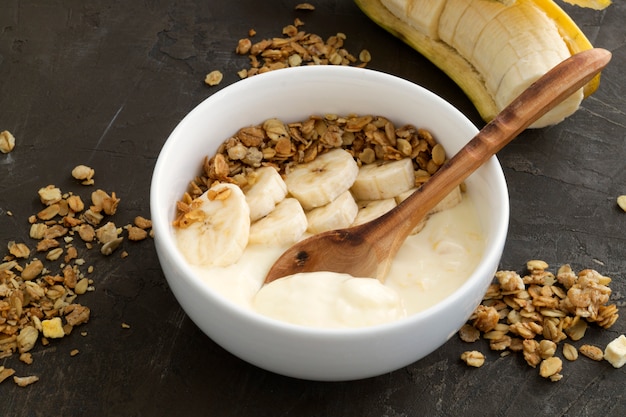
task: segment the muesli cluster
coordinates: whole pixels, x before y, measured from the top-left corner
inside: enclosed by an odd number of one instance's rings
[[[568,341],[580,341],[591,323],[606,329],[610,328],[619,318],[617,304],[609,303],[611,292],[609,285],[611,279],[592,269],[585,269],[577,273],[567,264],[560,267],[556,275],[548,270],[549,264],[540,260],[532,260],[527,263],[528,274],[522,277],[515,271],[498,271],[492,284],[467,324],[460,329],[459,336],[465,342],[474,342],[482,338],[488,340],[490,348],[505,355],[511,352],[521,352],[526,362],[533,368],[539,366],[539,375],[556,382],[562,378],[562,361],[556,354],[562,341],[562,356],[569,361],[577,360],[579,353],[593,360],[600,361],[605,357],[601,348],[588,344],[583,344],[578,349]],[[481,366],[485,356],[476,351],[463,353],[462,359],[472,366]],[[476,360],[482,356],[482,362]]]
[[[347,37],[344,33],[340,32],[325,39],[316,34],[300,30],[304,23],[301,19],[296,18],[293,23],[282,28],[282,37],[268,38],[253,42],[252,38],[257,35],[254,29],[248,30],[248,36],[239,40],[234,52],[249,58],[249,67],[237,71],[241,79],[274,70],[305,65],[336,65],[365,67],[372,59],[370,52],[366,49],[362,49],[357,56],[348,51],[344,44]],[[208,73],[205,78],[205,83],[210,86],[218,85],[224,79],[221,71],[215,70]],[[294,8],[298,10],[314,10],[314,6],[308,3],[301,3]]]
[[[179,215],[183,216],[189,211],[188,207],[192,200],[200,196],[216,181],[234,183],[243,188],[254,179],[253,173],[255,169],[266,166],[273,166],[283,175],[296,165],[313,161],[317,156],[336,148],[343,148],[353,155],[359,166],[373,163],[377,161],[393,161],[408,158],[412,159],[415,171],[415,185],[419,186],[428,180],[446,160],[445,150],[428,130],[409,125],[397,127],[386,117],[370,115],[352,115],[342,116],[329,114],[324,116],[314,115],[303,121],[287,123],[275,118],[267,120],[261,124],[242,128],[220,146],[215,155],[205,157],[201,175],[192,180],[182,200],[178,202]]]
[[[55,185],[49,185],[38,190],[38,196],[43,208],[28,218],[30,242],[9,241],[7,245],[8,252],[0,264],[0,360],[17,353],[22,362],[30,365],[33,361],[31,352],[39,339],[42,345],[48,345],[51,339],[61,338],[68,335],[78,326],[89,321],[90,309],[78,302],[78,297],[94,289],[94,281],[89,276],[93,271],[93,266],[87,266],[85,259],[79,256],[79,250],[97,248],[104,255],[111,255],[122,243],[125,238],[132,241],[143,240],[151,234],[151,220],[138,216],[133,223],[119,228],[111,219],[117,212],[120,200],[114,192],[110,194],[100,189],[94,190],[88,203],[75,193],[64,193]],[[72,176],[85,185],[93,185],[95,172],[92,168],[80,164],[72,170]],[[21,387],[37,381],[38,377],[14,377],[14,381]],[[0,367],[0,382],[14,374],[14,369]],[[120,257],[126,257],[128,252],[122,251]],[[77,244],[79,238],[83,245]]]

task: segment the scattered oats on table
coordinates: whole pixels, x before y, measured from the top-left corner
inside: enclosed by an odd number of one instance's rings
[[[301,3],[295,6],[295,10],[308,10],[312,11],[315,10],[315,6],[309,3]]]
[[[264,39],[253,43],[250,38],[257,33],[251,29],[247,37],[239,40],[235,49],[236,54],[248,56],[250,63],[249,67],[238,71],[239,78],[246,78],[262,73],[279,69],[304,65],[353,65],[364,68],[372,59],[370,52],[364,48],[356,57],[344,47],[346,35],[340,32],[335,35],[330,36],[325,40],[319,35],[298,29],[305,24],[297,17],[293,23],[283,27],[282,32],[283,37],[276,37]],[[314,10],[314,6],[307,3],[296,6],[297,10]]]
[[[13,379],[15,383],[16,384],[21,387],[25,387],[39,381],[39,377],[34,375],[30,376],[22,377],[14,376]]]
[[[88,322],[90,318],[90,308],[78,303],[78,297],[95,289],[94,280],[86,277],[83,268],[89,273],[93,273],[93,265],[87,265],[79,250],[90,250],[100,244],[104,253],[110,253],[122,243],[124,231],[130,240],[143,240],[148,236],[152,237],[152,222],[146,218],[137,215],[132,223],[120,228],[111,220],[118,210],[120,200],[114,192],[110,194],[102,190],[92,191],[90,204],[84,204],[80,196],[63,192],[55,185],[47,185],[36,192],[44,208],[38,213],[27,218],[31,243],[11,241],[5,245],[6,253],[0,262],[0,360],[5,360],[17,353],[21,362],[28,364],[33,363],[32,349],[39,343],[45,347],[55,339],[69,336],[74,328]],[[94,170],[84,165],[78,165],[72,171],[72,176],[86,184],[93,184]],[[37,376],[13,377],[17,385],[26,386],[38,380]],[[15,370],[0,366],[0,383],[14,374]],[[71,355],[79,353],[76,348]]]
[[[207,74],[205,78],[205,83],[210,86],[215,86],[219,84],[220,84],[223,79],[223,75],[221,71],[217,70],[214,70]]]
[[[5,130],[5,131],[0,132],[0,152],[6,154],[10,152],[14,149],[15,145],[15,138],[9,131]]]
[[[78,179],[76,180],[81,180],[83,185],[93,185],[94,183],[93,177],[95,174],[95,170],[92,168],[85,165],[77,165],[71,172],[73,178]]]
[[[485,355],[480,352],[475,350],[473,351],[467,351],[462,353],[461,358],[468,366],[475,367],[482,367],[485,361]]]
[[[526,266],[527,274],[522,277],[515,271],[498,271],[479,306],[458,333],[461,340],[470,343],[482,338],[488,340],[492,350],[501,351],[501,356],[507,352],[521,352],[527,364],[533,368],[539,367],[539,375],[554,382],[562,379],[562,360],[556,356],[559,344],[565,340],[576,341],[583,339],[589,326],[594,325],[606,329],[610,328],[619,317],[617,305],[610,302],[611,290],[609,286],[611,279],[592,269],[584,269],[577,273],[567,264],[561,266],[555,274],[548,270],[549,265],[543,260],[529,260]],[[585,344],[578,349],[571,343],[563,342],[562,356],[569,361],[575,361],[580,354],[600,362],[605,356],[599,347]],[[626,347],[623,358],[626,363]]]

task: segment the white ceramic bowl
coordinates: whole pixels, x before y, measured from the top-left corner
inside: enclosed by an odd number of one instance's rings
[[[157,253],[170,288],[189,317],[215,342],[242,359],[267,370],[288,376],[316,380],[351,380],[380,375],[408,365],[431,353],[457,332],[480,302],[495,272],[503,250],[508,226],[509,207],[506,183],[498,161],[494,157],[467,180],[468,191],[477,205],[487,244],[480,264],[462,287],[439,303],[424,311],[397,322],[366,328],[344,330],[304,328],[267,318],[232,303],[213,291],[194,275],[176,246],[171,225],[175,212],[175,205],[191,179],[198,174],[204,156],[215,152],[219,144],[239,129],[275,116],[287,122],[304,120],[312,114],[370,114],[387,116],[397,125],[408,123],[431,130],[450,154],[458,151],[477,131],[476,127],[449,103],[423,88],[407,81],[381,72],[351,67],[323,66],[307,66],[274,71],[237,82],[210,96],[187,115],[171,134],[158,157],[151,185],[151,210]]]

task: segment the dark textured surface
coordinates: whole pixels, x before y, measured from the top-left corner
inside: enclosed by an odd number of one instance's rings
[[[480,127],[478,115],[459,89],[430,63],[368,20],[351,1],[316,1],[317,10],[311,13],[293,11],[296,1],[102,0],[1,0],[0,5],[0,130],[10,130],[19,141],[14,153],[0,156],[0,247],[10,240],[28,240],[28,216],[39,209],[36,190],[50,183],[85,196],[86,191],[71,180],[69,173],[79,162],[96,168],[96,186],[118,193],[122,200],[117,224],[123,224],[139,214],[149,216],[149,184],[154,163],[167,136],[184,115],[207,96],[238,79],[236,73],[248,60],[232,53],[237,41],[253,26],[260,37],[280,36],[280,29],[298,16],[306,22],[306,29],[326,37],[341,30],[348,36],[346,48],[356,53],[365,46],[374,55],[370,67],[407,78],[429,88],[455,104]],[[486,365],[480,369],[466,368],[457,357],[469,347],[455,337],[428,357],[403,369],[376,378],[344,383],[323,383],[295,380],[262,371],[228,354],[200,332],[186,316],[169,291],[150,241],[128,246],[129,258],[103,259],[95,253],[84,254],[93,265],[96,291],[81,298],[92,310],[91,321],[76,333],[33,351],[34,363],[28,366],[13,358],[0,360],[0,365],[15,368],[18,375],[37,374],[42,380],[27,388],[18,388],[11,380],[0,384],[0,416],[163,416],[178,415],[237,416],[455,416],[460,415],[531,416],[537,415],[620,416],[626,411],[625,370],[584,359],[565,364],[563,380],[555,384],[542,379],[516,355],[500,358],[490,351]],[[556,127],[526,132],[499,154],[510,189],[512,224],[500,267],[520,270],[527,259],[542,258],[554,266],[568,262],[575,268],[592,267],[613,278],[614,301],[623,306],[626,289],[626,215],[615,205],[616,196],[626,193],[626,47],[626,3],[618,0],[605,13],[566,7],[595,45],[611,50],[615,57],[603,76],[602,88],[572,117]],[[609,331],[590,330],[584,341],[602,346],[626,330],[624,317]],[[203,84],[204,75],[215,68],[226,74],[221,87],[209,88]],[[70,358],[71,349],[79,349],[79,355]],[[121,329],[122,321],[131,324],[131,329]],[[483,343],[475,347],[489,351]]]

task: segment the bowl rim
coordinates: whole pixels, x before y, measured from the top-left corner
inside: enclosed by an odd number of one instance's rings
[[[502,213],[499,224],[495,226],[493,235],[478,265],[462,284],[437,303],[423,310],[394,321],[371,326],[334,328],[314,327],[295,324],[264,316],[231,300],[214,290],[197,276],[177,248],[171,233],[171,221],[167,214],[168,208],[160,206],[162,192],[158,186],[159,179],[166,171],[165,160],[176,145],[189,120],[206,107],[228,95],[252,88],[257,83],[266,83],[288,76],[305,77],[319,73],[327,72],[348,77],[361,77],[365,75],[372,78],[372,82],[390,82],[426,95],[474,132],[478,132],[476,126],[458,109],[437,94],[418,84],[382,71],[366,68],[343,66],[301,66],[272,71],[240,80],[221,89],[203,100],[184,116],[168,136],[158,156],[154,169],[150,187],[150,207],[157,248],[175,255],[170,258],[174,260],[177,267],[184,273],[175,279],[183,279],[206,298],[235,314],[241,319],[279,331],[311,336],[338,338],[351,338],[379,333],[393,332],[397,329],[409,326],[413,323],[420,322],[451,308],[460,301],[467,288],[478,284],[482,275],[496,273],[487,269],[499,262],[507,236],[510,210],[507,185],[501,165],[495,155],[480,168],[493,171],[490,181],[502,193],[501,206],[498,210]],[[177,299],[185,311],[185,306]]]

